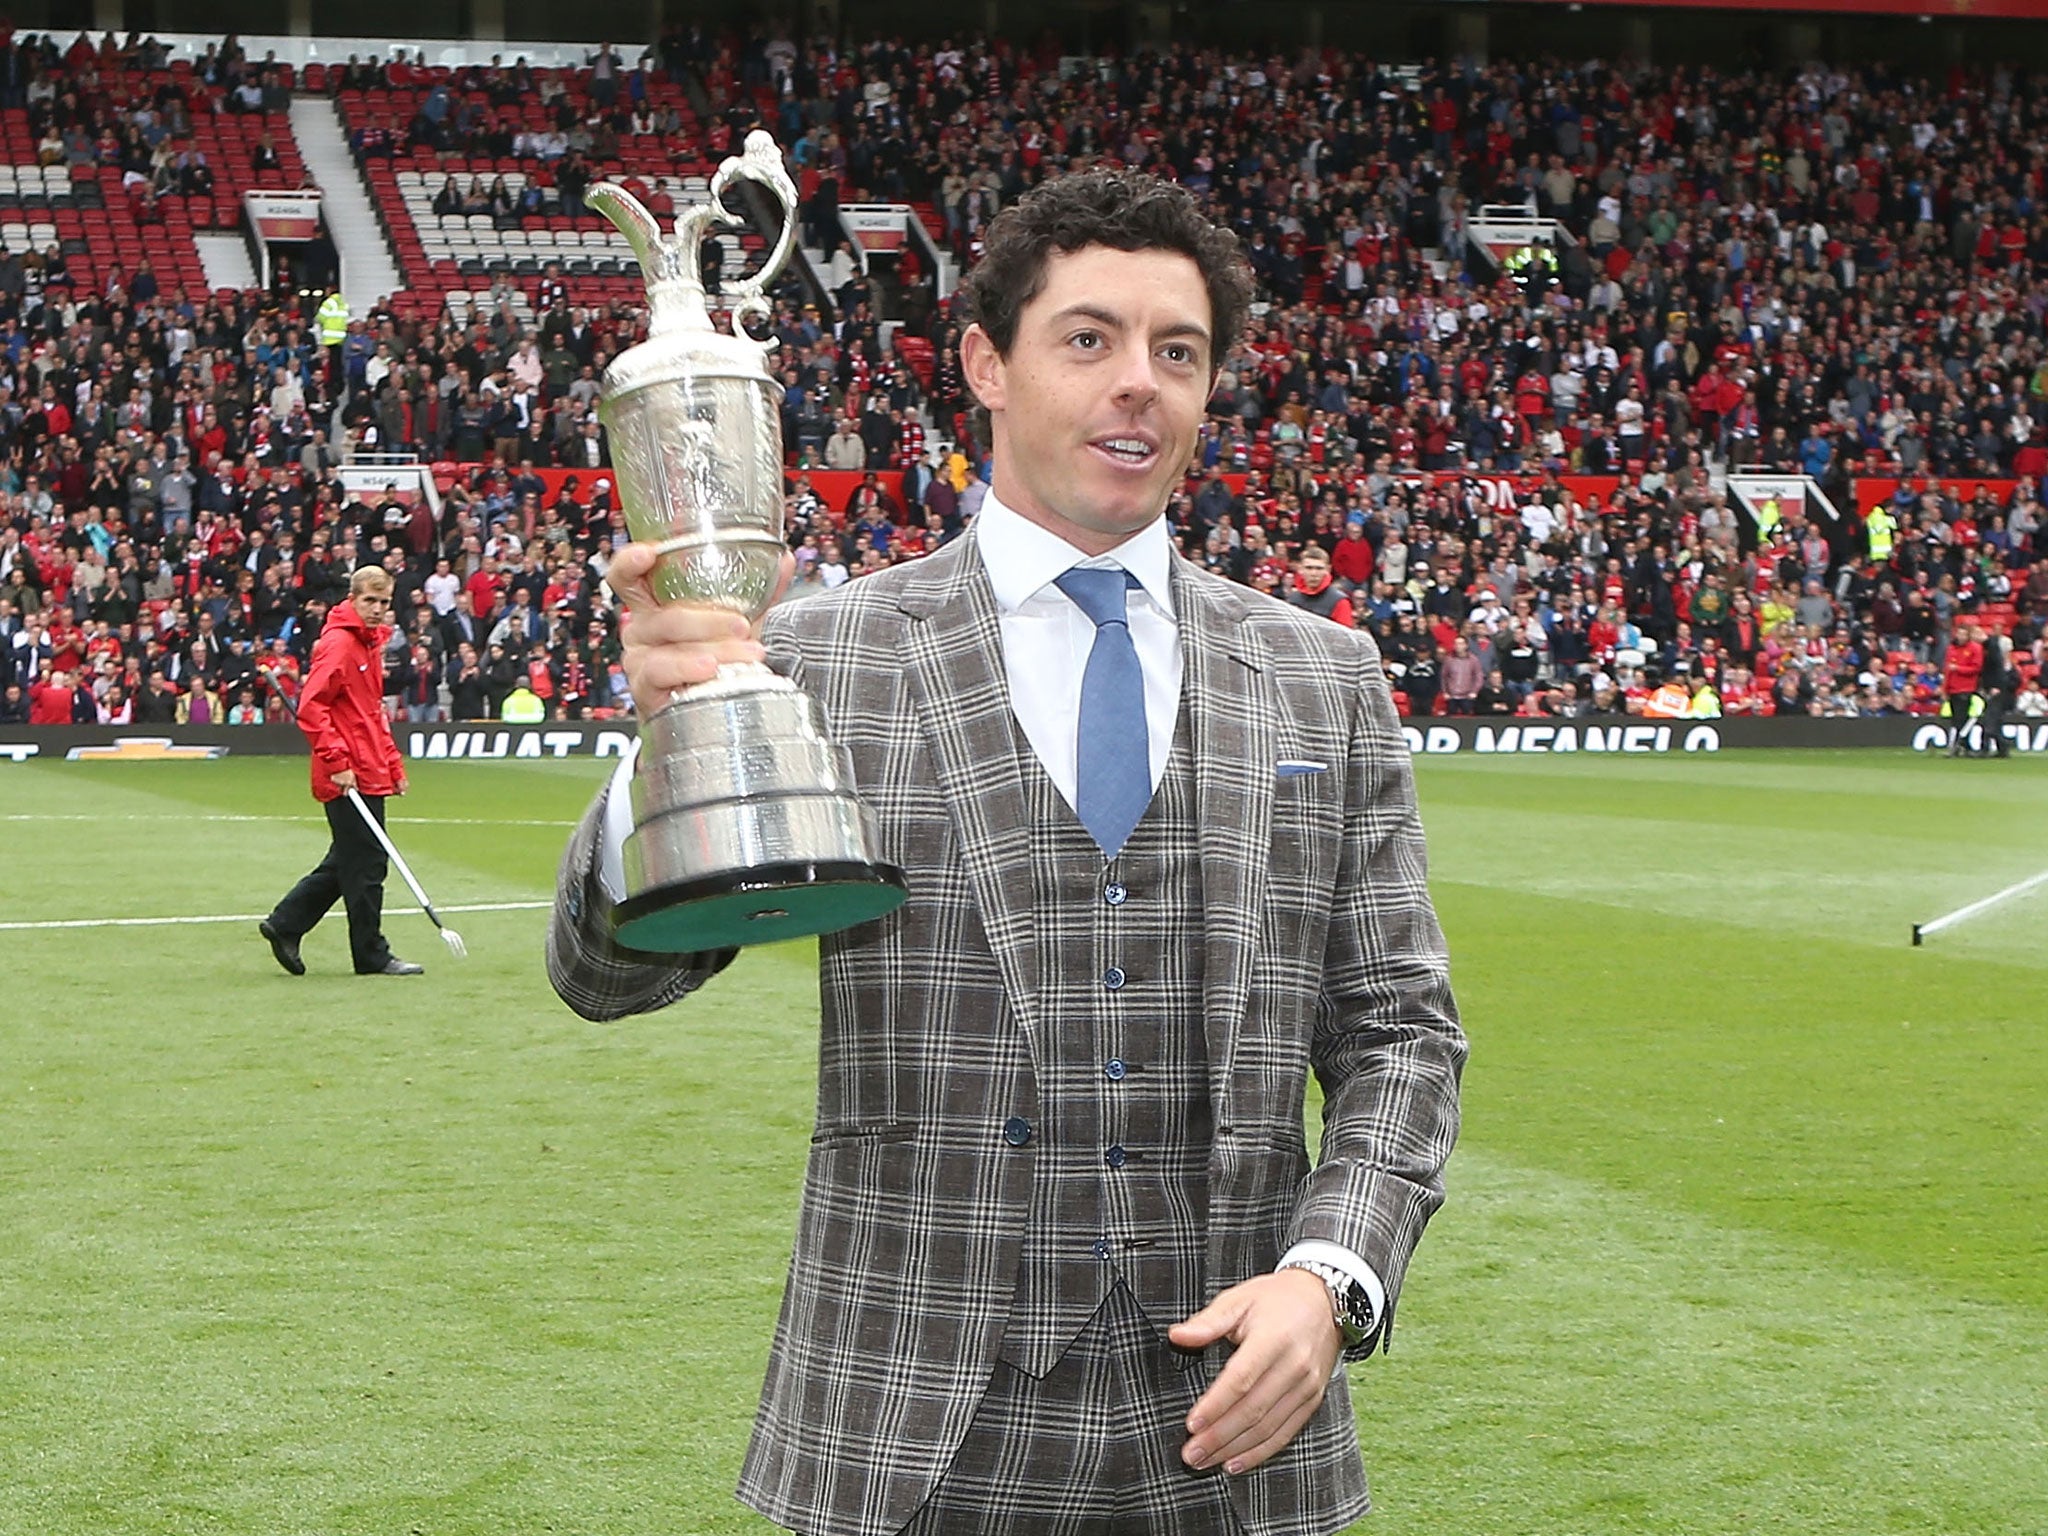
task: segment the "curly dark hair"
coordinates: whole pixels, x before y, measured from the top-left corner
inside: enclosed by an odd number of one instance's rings
[[[1186,188],[1143,172],[1124,170],[1100,170],[1056,177],[1040,184],[1004,211],[989,226],[983,258],[965,278],[960,292],[963,322],[979,323],[1002,356],[1011,353],[1021,312],[1042,289],[1047,258],[1052,252],[1071,253],[1096,245],[1123,251],[1164,250],[1186,254],[1198,267],[1210,298],[1212,327],[1211,370],[1216,371],[1240,338],[1254,292],[1254,278],[1237,236],[1208,219]]]

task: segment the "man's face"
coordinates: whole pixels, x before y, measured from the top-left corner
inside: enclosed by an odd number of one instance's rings
[[[1004,359],[978,325],[970,328],[962,344],[969,382],[994,419],[997,471],[994,489],[1006,504],[1091,554],[1112,548],[1156,520],[1191,460],[1211,383],[1212,319],[1207,292],[1195,263],[1183,254],[1153,250],[1128,252],[1095,246],[1048,257],[1041,290],[1020,315],[1011,353]]]

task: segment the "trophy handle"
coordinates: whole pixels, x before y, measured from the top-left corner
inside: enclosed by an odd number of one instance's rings
[[[711,329],[707,300],[699,265],[699,250],[712,226],[743,227],[746,218],[727,207],[722,194],[735,180],[752,180],[769,188],[784,212],[781,233],[758,272],[741,282],[721,282],[721,291],[733,298],[735,334],[745,335],[740,323],[749,316],[765,322],[773,312],[764,290],[783,269],[795,241],[797,195],[772,136],[757,129],[747,136],[743,154],[726,158],[711,181],[709,202],[688,207],[676,216],[674,236],[664,236],[656,217],[631,193],[615,182],[596,183],[586,192],[586,201],[625,236],[642,269],[650,303],[650,336],[680,329]],[[758,345],[771,352],[779,344],[772,336]]]
[[[736,180],[752,180],[766,187],[779,203],[783,216],[781,233],[756,274],[741,281],[721,283],[722,291],[735,299],[733,306],[735,331],[745,316],[766,320],[773,310],[763,291],[783,269],[795,241],[797,192],[785,169],[782,154],[770,133],[757,129],[747,134],[742,155],[726,157],[710,183],[711,203],[718,221],[729,228],[744,225],[744,216],[729,211],[722,194]]]

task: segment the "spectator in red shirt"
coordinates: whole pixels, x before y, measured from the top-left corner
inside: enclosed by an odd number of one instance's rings
[[[471,611],[480,626],[488,628],[496,606],[500,590],[500,578],[487,567],[480,567],[469,579],[466,585],[472,604]]]
[[[29,693],[30,705],[29,724],[34,725],[67,725],[72,723],[73,705],[73,690],[69,674],[61,671],[52,671],[45,680],[33,686]]]
[[[1428,113],[1435,151],[1440,160],[1449,160],[1452,138],[1459,126],[1459,114],[1456,102],[1445,94],[1441,86],[1432,88],[1432,97],[1428,107]]]
[[[1725,716],[1744,716],[1767,712],[1763,707],[1765,702],[1751,672],[1745,666],[1730,666],[1723,674],[1720,689],[1722,711]]]
[[[1349,597],[1370,588],[1375,569],[1375,551],[1366,534],[1363,515],[1355,515],[1346,522],[1345,532],[1329,560],[1336,581]]]
[[[59,606],[47,630],[52,647],[51,661],[54,669],[68,673],[76,671],[86,657],[85,633],[72,621],[72,610],[67,606]]]

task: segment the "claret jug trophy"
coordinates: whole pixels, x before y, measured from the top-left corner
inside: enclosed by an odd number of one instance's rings
[[[604,372],[599,403],[628,532],[660,551],[652,585],[659,601],[719,605],[758,620],[774,597],[785,547],[780,390],[766,363],[777,342],[752,340],[741,322],[771,313],[765,293],[795,243],[796,194],[771,135],[756,130],[712,178],[708,200],[679,212],[672,237],[633,195],[613,183],[594,185],[586,199],[628,238],[645,276],[651,314],[648,340],[621,353]],[[624,846],[625,899],[613,909],[616,938],[631,949],[666,953],[700,952],[835,931],[888,914],[906,898],[902,871],[877,859],[873,817],[857,796],[848,753],[830,738],[820,707],[788,679],[760,664],[728,664],[710,681],[675,691],[668,704],[641,722],[641,745],[632,783],[633,830]],[[753,180],[780,202],[782,231],[757,274],[720,290],[733,299],[731,332],[714,327],[700,266],[700,245],[712,227],[744,223],[723,201],[728,186]]]

